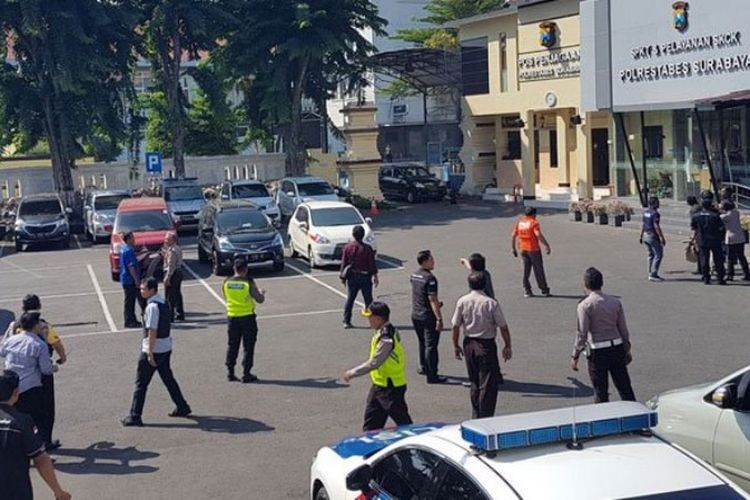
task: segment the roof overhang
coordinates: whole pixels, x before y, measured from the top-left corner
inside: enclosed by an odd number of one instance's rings
[[[454,50],[449,50],[429,48],[412,48],[379,53],[370,58],[370,62],[376,72],[380,72],[404,80],[419,90],[423,92],[436,87],[458,87],[461,83],[460,51]]]
[[[743,90],[734,92],[721,96],[699,100],[695,104],[695,108],[702,110],[718,110],[750,105],[750,90]]]

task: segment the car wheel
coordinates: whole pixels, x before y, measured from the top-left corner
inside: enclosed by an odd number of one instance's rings
[[[208,262],[209,261],[209,257],[207,253],[205,251],[200,243],[198,245],[198,258],[199,262],[204,263]]]
[[[291,236],[289,236],[289,244],[290,254],[291,258],[298,258],[300,255],[295,248],[291,238]]]
[[[273,271],[279,272],[284,270],[285,266],[285,262],[283,261],[279,262],[274,262],[273,267]]]
[[[330,498],[325,487],[321,487],[317,492],[315,496],[315,500],[329,500]]]
[[[415,203],[417,199],[416,194],[414,191],[410,191],[407,193],[406,200],[407,202],[411,204]]]
[[[307,255],[309,263],[309,268],[314,269],[317,267],[315,263],[314,255],[313,251],[311,247],[308,247],[308,255]]]
[[[220,262],[220,258],[218,254],[218,252],[214,251],[212,255],[212,271],[215,276],[222,276],[224,272]]]
[[[111,277],[112,281],[116,282],[120,282],[119,275],[120,274],[112,272],[111,275]]]
[[[70,246],[70,240],[69,238],[60,242],[60,249],[68,249]]]

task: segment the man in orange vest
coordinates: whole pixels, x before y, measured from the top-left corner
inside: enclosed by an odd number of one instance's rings
[[[541,293],[545,296],[550,296],[550,289],[546,280],[540,243],[544,246],[548,255],[551,253],[551,248],[541,231],[539,222],[536,217],[536,208],[526,207],[524,216],[520,217],[514,228],[512,236],[512,252],[514,257],[518,257],[517,242],[518,241],[524,266],[523,279],[524,294],[526,298],[534,296],[529,279],[532,268]]]

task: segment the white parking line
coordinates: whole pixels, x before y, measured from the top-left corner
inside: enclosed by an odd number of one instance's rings
[[[347,299],[347,295],[339,290],[327,284],[308,273],[297,267],[288,263],[285,265],[302,276],[327,289],[340,296]],[[354,302],[361,307],[365,308],[364,303],[358,301]]]
[[[6,259],[5,259],[1,262],[14,268],[19,271],[27,273],[39,279],[44,279],[44,277],[38,274],[33,271],[20,266]]]
[[[106,320],[111,332],[117,331],[117,328],[114,322],[105,299],[97,278],[91,265],[87,263],[87,268],[93,285],[97,295],[103,312]]]
[[[222,297],[202,278],[191,268],[183,262],[183,266],[193,278],[197,280],[222,306],[226,306],[226,303]]]

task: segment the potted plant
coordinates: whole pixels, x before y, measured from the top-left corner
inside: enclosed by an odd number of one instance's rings
[[[631,221],[634,210],[631,206],[627,205],[626,204],[624,210],[625,220],[627,221]]]
[[[593,206],[593,214],[594,212],[596,222],[601,225],[608,225],[607,205],[603,203],[594,203]]]
[[[578,222],[582,221],[582,214],[581,209],[579,203],[574,201],[570,203],[569,208],[569,212],[571,215],[571,221],[575,221]]]
[[[611,224],[616,227],[621,227],[625,219],[625,215],[628,210],[628,206],[621,201],[617,200],[612,200],[608,205],[607,209],[610,221]]]
[[[585,199],[580,201],[579,202],[579,207],[582,214],[586,214],[585,217],[585,221],[588,223],[594,223],[593,203],[591,200]]]
[[[746,215],[741,217],[741,226],[745,234],[745,238],[746,242],[750,241],[749,237],[750,227],[750,215]]]

